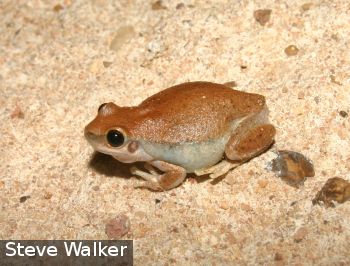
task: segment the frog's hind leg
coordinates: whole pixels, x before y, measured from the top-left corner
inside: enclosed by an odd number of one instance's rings
[[[132,174],[139,176],[146,181],[141,181],[137,183],[134,187],[141,188],[147,188],[153,190],[159,191],[164,190],[169,190],[181,184],[186,176],[186,170],[179,166],[175,165],[162,161],[151,161],[149,165],[144,166],[150,173],[140,170],[135,167],[131,169]],[[165,173],[159,174],[152,166],[153,166]]]
[[[269,124],[261,124],[251,129],[247,132],[245,132],[238,137],[236,134],[232,135],[225,147],[225,154],[230,160],[243,162],[258,155],[266,150],[270,147],[273,142],[276,131],[273,125]]]
[[[198,176],[200,176],[209,174],[209,177],[213,179],[214,179],[225,174],[231,170],[231,169],[235,168],[240,165],[240,163],[236,163],[230,162],[226,160],[222,160],[222,161],[215,165],[208,168],[196,170],[193,172]]]

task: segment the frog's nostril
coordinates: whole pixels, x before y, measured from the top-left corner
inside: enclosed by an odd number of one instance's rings
[[[84,135],[86,139],[90,140],[98,138],[97,137],[97,135],[85,129],[84,131]]]

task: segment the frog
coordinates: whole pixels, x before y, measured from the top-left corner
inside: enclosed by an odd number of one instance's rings
[[[257,94],[236,90],[224,84],[202,81],[194,81],[176,85],[163,90],[147,98],[136,106],[127,106],[123,107],[111,102],[100,104],[96,117],[84,128],[84,135],[95,151],[109,155],[122,163],[144,162],[144,169],[139,168],[134,165],[129,168],[133,176],[138,177],[134,184],[134,188],[144,188],[155,191],[164,191],[172,189],[182,184],[187,175],[192,173],[198,176],[208,176],[213,179],[223,176],[235,168],[266,151],[273,145],[276,129],[269,121],[269,112],[264,96]]]

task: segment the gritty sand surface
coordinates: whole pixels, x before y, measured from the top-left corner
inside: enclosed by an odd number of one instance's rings
[[[0,239],[106,239],[105,226],[108,220],[123,214],[130,220],[130,230],[122,239],[134,239],[135,265],[180,265],[277,264],[350,265],[350,201],[332,208],[312,205],[312,199],[329,178],[337,176],[350,180],[350,117],[345,115],[350,112],[350,4],[347,0],[328,1],[203,1],[166,1],[152,6],[152,2],[140,0],[103,1],[66,0],[56,1],[0,1],[0,114],[1,118],[0,161]],[[311,159],[315,166],[316,175],[299,188],[291,187],[265,168],[275,155],[271,150],[232,171],[221,181],[214,185],[208,180],[190,177],[179,187],[171,191],[158,193],[134,189],[128,165],[116,163],[108,157],[95,155],[83,136],[83,128],[95,115],[100,103],[111,101],[122,106],[136,105],[149,96],[171,85],[193,80],[205,80],[221,83],[235,80],[237,89],[266,95],[271,121],[277,128],[276,143],[273,148],[299,151]],[[272,9],[270,20],[263,27],[254,19],[253,12],[258,9]],[[284,49],[293,44],[299,49],[295,56],[288,56]]]

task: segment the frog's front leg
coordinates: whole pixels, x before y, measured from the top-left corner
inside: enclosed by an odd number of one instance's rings
[[[148,173],[135,167],[131,167],[131,173],[144,179],[146,181],[141,181],[134,185],[134,187],[139,188],[147,188],[153,190],[159,191],[164,190],[169,190],[181,184],[186,176],[186,170],[179,166],[175,165],[162,161],[152,161],[144,167],[150,172]],[[157,168],[164,173],[160,175],[152,166]]]
[[[225,153],[228,159],[235,161],[244,162],[258,155],[268,149],[274,141],[274,137],[276,133],[275,127],[270,124],[261,124],[263,125],[258,125],[238,135],[234,134],[231,136],[225,148]]]

